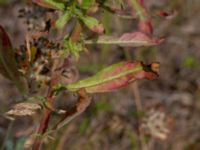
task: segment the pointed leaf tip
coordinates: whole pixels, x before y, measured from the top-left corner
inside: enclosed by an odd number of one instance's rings
[[[140,32],[131,32],[129,33],[124,33],[120,38],[120,40],[124,42],[124,43],[126,42],[129,43],[127,42],[131,43],[126,45],[128,46],[132,46],[134,47],[141,46],[151,46],[160,44],[164,39],[160,38],[156,38],[149,36],[144,33]]]

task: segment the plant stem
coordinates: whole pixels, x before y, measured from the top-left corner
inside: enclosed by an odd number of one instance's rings
[[[54,99],[52,87],[56,84],[57,84],[59,77],[62,71],[62,69],[58,72],[53,72],[50,86],[49,86],[46,98],[49,104],[52,106],[54,105],[55,97]],[[53,110],[51,110],[45,107],[44,114],[40,123],[39,130],[38,128],[37,134],[40,135],[45,135],[43,134],[47,131],[49,122],[51,115],[51,114]],[[80,35],[82,29],[80,24],[77,22],[72,32],[71,37],[70,37],[73,42],[75,42],[79,39]],[[34,142],[33,146],[33,150],[40,150],[42,145],[42,139],[37,137]],[[69,60],[66,58],[63,64],[67,61]]]
[[[44,115],[40,123],[39,130],[38,128],[37,134],[42,135],[45,133],[48,127],[48,125],[50,118],[52,110],[51,110],[47,108],[45,108],[44,113]],[[39,150],[41,148],[42,144],[42,139],[40,137],[36,137],[36,138],[33,145],[33,150]],[[47,98],[48,102],[53,105],[54,100],[52,94],[52,90],[51,85],[48,89]]]
[[[150,17],[148,13],[147,12],[147,11],[143,5],[144,5],[143,1],[141,0],[127,0],[129,4],[135,11],[136,15],[138,15],[139,19],[142,20],[148,20]]]

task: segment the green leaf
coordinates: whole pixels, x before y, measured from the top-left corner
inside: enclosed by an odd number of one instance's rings
[[[66,11],[63,15],[59,17],[59,18],[56,22],[56,27],[59,28],[63,28],[65,24],[67,24],[69,20],[70,20],[72,16],[70,12]]]
[[[81,8],[86,10],[90,8],[91,6],[95,1],[93,0],[82,0],[80,7],[81,7]]]
[[[128,85],[130,83],[138,79],[140,79],[144,78],[152,80],[158,77],[157,70],[159,66],[159,64],[157,63],[153,63],[149,65],[144,65],[142,62],[138,61],[123,61],[125,62],[118,63],[110,66],[104,69],[95,75],[86,79],[78,81],[78,82],[67,85],[66,88],[71,91],[76,91],[84,88],[87,93],[92,93],[107,92],[115,90]]]
[[[43,7],[53,9],[57,9],[64,10],[65,8],[64,1],[60,0],[32,0],[33,2]]]
[[[49,4],[58,9],[63,10],[65,9],[65,6],[63,1],[59,0],[44,0],[45,2]]]
[[[64,50],[67,54],[71,54],[76,57],[74,58],[77,60],[78,60],[80,56],[80,52],[83,51],[84,47],[83,49],[83,44],[80,42],[76,42],[76,43],[71,41],[71,39],[65,39],[64,42]]]
[[[102,24],[100,24],[100,23],[96,18],[89,16],[79,16],[80,20],[91,30],[94,32],[99,33],[103,33],[104,29]]]
[[[27,83],[25,79],[22,75],[18,70],[17,65],[11,43],[9,38],[7,34],[4,30],[3,27],[0,26],[0,73],[5,77],[11,80],[17,87],[22,94],[27,94],[28,90],[28,88]]]

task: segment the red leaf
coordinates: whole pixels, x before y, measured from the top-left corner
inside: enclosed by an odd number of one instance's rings
[[[102,24],[98,24],[100,25],[95,26],[92,28],[91,29],[92,31],[97,33],[102,34],[104,32],[104,28]]]
[[[0,45],[1,43],[0,47],[0,51],[3,51],[3,49],[11,49],[12,47],[10,40],[8,36],[1,25],[0,26]],[[10,79],[9,73],[8,75],[6,68],[5,70],[5,68],[3,63],[2,62],[1,60],[0,63],[0,73],[5,77],[9,79]]]
[[[152,25],[151,20],[146,20],[144,21],[140,21],[138,25],[139,30],[142,32],[146,33],[150,35],[153,33],[153,29]]]
[[[71,84],[67,86],[67,89],[72,91],[76,91],[80,89],[85,89],[87,93],[92,93],[109,92],[126,86],[130,83],[136,80],[145,78],[151,80],[156,79],[158,76],[158,70],[159,64],[157,63],[153,63],[149,65],[146,65],[139,61],[126,61],[116,64],[112,65],[104,69],[95,75],[86,79]]]
[[[99,44],[114,45],[118,45],[126,47],[127,46],[132,47],[149,46],[157,45],[161,43],[164,39],[162,38],[155,38],[145,34],[146,33],[138,32],[131,32],[129,33],[124,33],[121,37],[117,38],[112,36],[99,36],[97,40],[91,40],[85,41],[85,44]]]
[[[26,79],[24,78],[18,70],[16,61],[15,60],[14,52],[12,46],[11,42],[8,35],[5,31],[3,27],[0,24],[0,72],[3,76],[8,78],[9,79],[18,87],[19,91],[23,94],[27,94],[28,90]]]
[[[161,39],[154,38],[147,35],[141,32],[130,32],[132,33],[127,33],[123,34],[120,38],[120,40],[125,41],[138,41],[138,46],[144,46],[148,45],[146,46],[150,45],[148,46],[153,45],[157,45],[161,43],[164,39],[161,38]],[[136,47],[136,44],[135,45]]]

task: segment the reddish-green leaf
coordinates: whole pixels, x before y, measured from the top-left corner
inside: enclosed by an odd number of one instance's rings
[[[79,16],[80,20],[92,31],[98,33],[103,33],[104,29],[103,25],[95,18],[90,16]]]
[[[64,10],[65,6],[63,2],[64,1],[58,0],[32,0],[32,1],[40,6],[51,9],[57,9]]]
[[[158,77],[158,73],[157,73],[159,65],[158,63],[153,63],[149,65],[146,65],[139,61],[125,61],[120,63],[112,65],[104,69],[95,75],[86,79],[71,84],[67,86],[67,89],[71,91],[76,91],[80,89],[85,89],[87,93],[92,93],[107,92],[115,90],[121,88],[138,79],[142,79],[145,78],[151,80],[155,79]]]
[[[18,70],[17,65],[11,43],[9,37],[5,31],[4,31],[3,27],[0,26],[0,73],[5,77],[11,80],[17,87],[22,94],[26,94],[27,92],[27,86],[26,81],[23,77]]]
[[[164,39],[159,39],[151,37],[141,32],[131,32],[129,33],[124,33],[121,37],[117,38],[110,36],[104,36],[98,37],[100,38],[95,41],[86,41],[85,44],[113,44],[117,45],[117,44],[121,46],[137,47],[144,46],[151,46],[160,44],[163,40]]]

